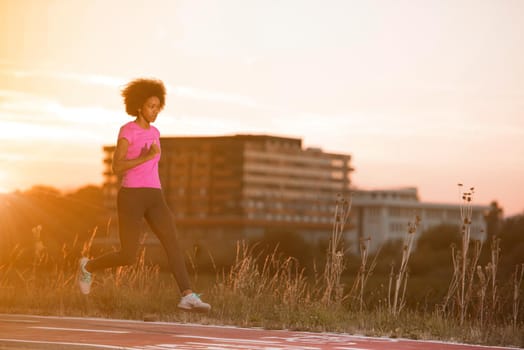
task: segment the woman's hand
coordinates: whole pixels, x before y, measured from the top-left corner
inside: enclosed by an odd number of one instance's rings
[[[154,140],[150,147],[148,152],[147,155],[149,159],[153,159],[157,154],[160,154],[160,148],[158,144],[157,145],[156,140]]]

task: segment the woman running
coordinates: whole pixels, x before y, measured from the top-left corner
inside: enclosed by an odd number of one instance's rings
[[[136,260],[137,251],[139,246],[140,225],[144,218],[160,241],[167,254],[170,269],[174,275],[182,296],[177,308],[192,311],[209,311],[212,307],[203,301],[192,291],[183,255],[177,237],[176,229],[172,215],[163,196],[158,170],[158,165],[161,154],[159,130],[152,125],[165,104],[166,91],[162,81],[151,79],[137,79],[128,83],[122,91],[126,112],[136,119],[123,125],[120,129],[112,164],[113,172],[122,178],[117,198],[118,223],[121,247],[119,251],[106,254],[94,259],[81,258],[78,281],[82,294],[89,294],[93,272],[112,267],[133,264]]]

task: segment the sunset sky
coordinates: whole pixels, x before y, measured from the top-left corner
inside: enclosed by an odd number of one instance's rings
[[[496,199],[508,215],[524,213],[524,0],[331,1],[327,0],[190,0],[185,1],[91,0],[0,0],[0,191],[4,192],[44,183],[67,191],[87,184],[102,184],[102,146],[115,143],[119,126],[131,119],[124,111],[120,95],[121,86],[135,77],[155,77],[163,80],[169,89],[165,108],[156,123],[163,136],[199,135],[267,134],[302,138],[305,147],[321,147],[324,151],[351,154],[354,168],[352,183],[361,189],[417,187],[422,201],[458,203],[457,183],[475,187],[475,204],[487,204]]]

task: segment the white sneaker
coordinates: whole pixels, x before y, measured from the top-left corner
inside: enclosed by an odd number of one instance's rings
[[[209,304],[202,302],[199,295],[195,293],[191,293],[187,295],[186,296],[182,297],[178,305],[178,308],[184,310],[188,311],[207,312],[212,308]]]
[[[85,269],[85,266],[89,260],[88,258],[84,257],[82,258],[81,258],[79,262],[78,283],[81,292],[86,295],[90,293],[90,289],[92,281],[92,274]]]

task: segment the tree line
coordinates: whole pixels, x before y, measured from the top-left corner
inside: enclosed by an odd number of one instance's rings
[[[102,188],[94,185],[88,185],[67,193],[48,186],[35,186],[26,191],[18,191],[0,196],[0,265],[13,258],[12,254],[16,247],[19,261],[24,261],[24,255],[30,260],[35,242],[35,234],[46,247],[50,254],[64,254],[63,249],[65,245],[78,247],[91,237],[94,229],[98,228],[97,236],[103,235],[111,214],[105,206]],[[459,244],[461,238],[458,225],[441,225],[420,233],[409,264],[410,274],[415,277],[430,274],[437,278],[448,279],[451,275],[451,246]],[[514,216],[502,219],[498,205],[494,202],[486,216],[488,232],[479,262],[483,264],[489,260],[490,251],[489,247],[494,237],[499,240],[500,257],[499,278],[509,278],[516,265],[524,263],[524,214]],[[269,232],[251,245],[256,245],[260,255],[271,252],[277,248],[282,255],[296,258],[305,269],[312,273],[316,263],[324,257],[328,242],[310,243],[294,231]],[[390,266],[399,258],[402,242],[391,241],[386,243],[377,253],[375,274],[389,274]],[[352,252],[356,249],[346,249],[347,272],[351,274],[358,268],[359,257]]]

